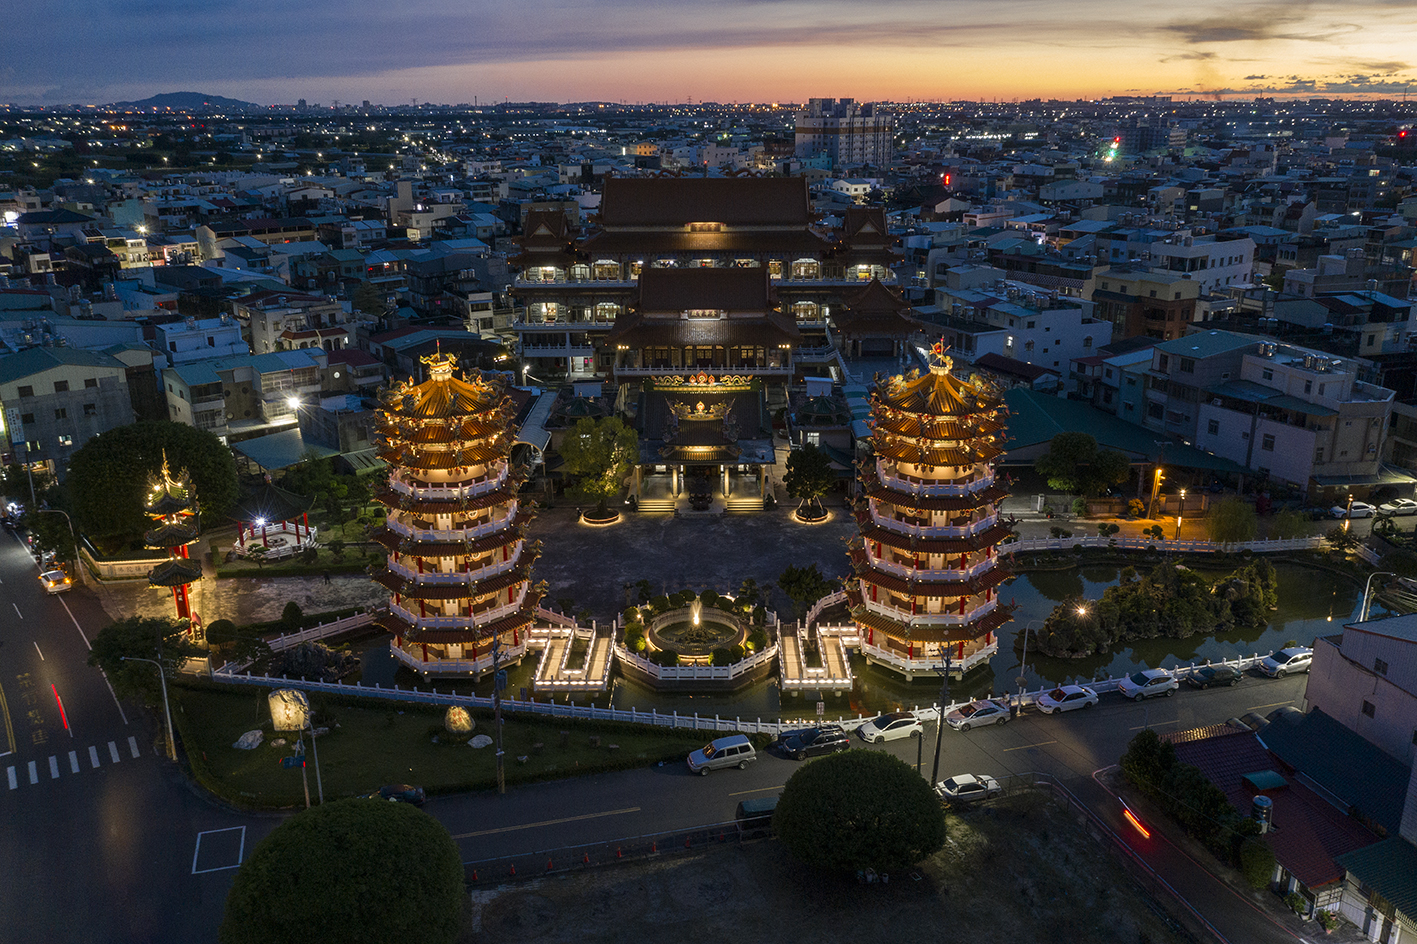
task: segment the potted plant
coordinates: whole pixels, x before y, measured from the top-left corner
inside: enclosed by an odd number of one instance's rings
[[[1315,912],[1315,918],[1324,930],[1326,934],[1331,934],[1338,924],[1338,914],[1334,911],[1325,909],[1321,909]]]

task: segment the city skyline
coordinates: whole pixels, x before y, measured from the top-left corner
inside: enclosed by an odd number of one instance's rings
[[[0,99],[17,104],[108,103],[186,88],[267,105],[307,101],[454,102],[518,100],[583,101],[801,101],[824,94],[870,100],[1066,99],[1158,94],[1182,97],[1333,96],[1403,98],[1417,74],[1410,51],[1417,47],[1417,8],[1399,0],[1358,0],[1342,4],[1246,2],[1179,8],[1172,4],[1082,0],[1077,3],[891,0],[866,6],[837,0],[719,0],[704,5],[646,0],[601,0],[571,4],[535,0],[516,6],[424,0],[404,4],[345,3],[336,17],[309,0],[277,6],[266,0],[232,9],[185,2],[136,8],[82,1],[59,16],[45,11],[29,23],[29,42],[12,51],[0,73]]]

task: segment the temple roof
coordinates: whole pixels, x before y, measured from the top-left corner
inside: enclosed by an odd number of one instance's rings
[[[984,530],[968,537],[930,538],[904,534],[879,525],[871,519],[869,511],[862,509],[855,512],[862,538],[898,549],[926,554],[954,554],[975,551],[997,544],[1014,533],[1010,523],[1001,521]]]
[[[148,576],[150,586],[175,587],[195,582],[202,577],[202,566],[198,561],[184,558],[171,558],[153,567]]]
[[[467,629],[426,629],[421,631],[396,614],[391,614],[378,618],[377,623],[390,632],[415,643],[440,644],[454,643],[459,644],[475,643],[490,639],[495,635],[503,635],[514,632],[525,632],[532,622],[543,593],[535,587],[529,587],[523,604],[517,611],[490,623],[476,625]]]
[[[601,224],[608,228],[623,226],[675,226],[713,222],[726,225],[778,225],[807,227],[812,221],[807,181],[804,177],[670,178],[630,178],[608,177],[604,180],[600,213]]]
[[[976,492],[960,496],[925,496],[894,490],[880,483],[872,467],[867,474],[862,476],[863,489],[867,497],[898,507],[934,511],[954,511],[971,510],[984,505],[1001,501],[1009,495],[1007,489],[998,482]]]
[[[872,628],[896,640],[919,643],[930,642],[951,642],[970,641],[997,630],[1012,619],[1015,605],[999,603],[988,613],[964,625],[932,625],[919,623],[908,625],[865,606],[859,588],[848,588],[846,592],[853,620],[860,626]]]
[[[511,525],[506,528],[470,541],[421,541],[404,537],[386,527],[378,530],[371,536],[371,540],[393,551],[410,557],[430,559],[463,557],[470,553],[474,555],[508,546],[525,537],[524,526],[532,517],[530,513],[519,510]]]
[[[467,583],[421,583],[386,570],[373,574],[371,578],[391,592],[407,598],[426,600],[466,600],[501,591],[529,580],[531,566],[538,555],[523,555],[516,568],[480,579],[474,578],[471,586]]]
[[[696,267],[692,268],[647,268],[642,270],[638,282],[638,299],[634,306],[638,312],[678,312],[690,309],[712,309],[730,312],[765,312],[775,307],[767,268]]]
[[[863,580],[907,596],[955,598],[972,595],[997,586],[1014,575],[1007,566],[997,566],[981,574],[962,580],[939,580],[906,578],[892,573],[871,569],[865,550],[858,545],[850,550],[848,555],[858,576]]]
[[[832,321],[842,333],[896,336],[908,336],[924,330],[924,324],[909,314],[913,309],[904,299],[874,277],[863,290],[851,298],[845,300],[845,306],[834,311]]]
[[[428,365],[428,380],[416,385],[410,380],[392,386],[381,394],[381,412],[390,417],[421,419],[458,417],[470,414],[503,413],[509,408],[504,406],[504,382],[500,379],[488,380],[476,369],[459,378],[452,375],[457,361],[456,355],[438,353],[421,359]]]
[[[195,523],[181,523],[179,524],[164,524],[157,528],[147,531],[144,536],[144,541],[147,547],[153,548],[168,549],[187,545],[197,540],[200,531]]]
[[[872,400],[887,408],[908,413],[921,413],[937,416],[974,416],[978,414],[992,414],[1005,408],[1003,399],[991,385],[979,380],[965,381],[952,375],[953,360],[946,356],[942,345],[937,344],[931,349],[934,362],[925,374],[915,370],[906,375],[896,375],[878,383]]]

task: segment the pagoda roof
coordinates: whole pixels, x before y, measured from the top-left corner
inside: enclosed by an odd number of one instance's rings
[[[376,453],[389,464],[415,470],[445,470],[490,463],[506,459],[510,451],[509,445],[483,442],[464,443],[447,448],[434,449],[432,443],[419,445],[398,441],[381,446]]]
[[[184,546],[192,543],[198,539],[199,530],[196,524],[179,523],[177,524],[164,524],[145,533],[144,540],[146,546],[152,548],[169,549]]]
[[[381,395],[381,410],[389,417],[420,419],[447,418],[504,411],[504,383],[501,379],[487,380],[477,369],[466,373],[460,378],[453,375],[457,360],[454,355],[438,353],[422,359],[428,366],[428,379],[416,385],[410,380],[392,386]]]
[[[474,625],[466,629],[428,629],[420,630],[396,614],[389,614],[381,617],[376,621],[387,631],[415,643],[440,644],[454,643],[461,644],[478,642],[516,631],[523,632],[531,625],[543,593],[532,586],[527,592],[522,606],[516,611],[490,623]]]
[[[858,546],[850,550],[848,555],[860,579],[904,595],[919,597],[942,597],[955,598],[976,594],[997,586],[1014,575],[1006,565],[998,566],[982,574],[963,580],[957,581],[904,578],[888,572],[872,569],[864,549]]]
[[[532,555],[530,559],[523,558],[515,568],[479,580],[474,577],[471,587],[466,583],[422,583],[387,570],[374,574],[371,578],[391,592],[407,598],[426,600],[456,600],[471,599],[500,591],[530,580],[532,563],[537,555]]]
[[[524,538],[524,524],[532,518],[530,513],[520,510],[510,527],[467,542],[459,541],[422,541],[404,537],[384,527],[370,538],[388,549],[410,557],[432,559],[464,556],[469,553],[476,554],[501,548]]]
[[[229,516],[234,520],[245,522],[264,520],[268,522],[289,520],[306,512],[314,503],[313,497],[302,496],[268,482],[264,482],[258,486],[248,489]]]
[[[960,441],[921,439],[891,433],[878,428],[873,435],[872,444],[877,454],[889,458],[927,467],[966,466],[992,459],[1002,454],[1004,449],[992,441],[992,437]],[[958,445],[942,445],[947,442],[958,442]]]
[[[443,514],[450,514],[475,511],[511,502],[517,498],[515,490],[510,484],[496,490],[462,499],[423,499],[391,489],[383,489],[376,495],[376,500],[388,507],[420,513]]]
[[[998,522],[988,528],[969,537],[957,538],[931,538],[905,534],[887,528],[874,522],[865,508],[855,512],[862,538],[898,549],[930,554],[951,554],[975,551],[997,544],[1014,533],[1010,523]]]
[[[874,629],[893,639],[912,642],[951,642],[970,641],[997,630],[1011,620],[1016,605],[999,603],[989,612],[977,619],[962,625],[905,624],[895,619],[865,607],[858,588],[847,591],[848,602],[851,606],[852,619],[860,626]]]
[[[862,479],[864,493],[870,498],[898,507],[936,511],[956,511],[971,510],[987,504],[1001,501],[1009,495],[1006,488],[997,482],[977,492],[961,496],[928,496],[899,491],[882,485],[872,468]]]
[[[943,345],[936,343],[931,350],[932,363],[928,371],[922,374],[916,369],[905,375],[897,375],[877,382],[872,401],[886,408],[907,413],[962,417],[994,413],[1007,408],[993,385],[981,380],[965,381],[952,375],[953,362],[945,353]]]
[[[940,440],[965,441],[981,436],[1004,431],[1008,428],[1008,422],[998,412],[976,414],[962,418],[955,416],[935,416],[927,414],[903,412],[884,405],[878,405],[870,422],[878,432],[907,437]]]
[[[381,432],[389,438],[415,444],[441,444],[472,440],[473,441],[494,438],[504,434],[506,426],[503,416],[495,415],[471,415],[460,419],[456,418],[424,420],[400,420],[386,422]]]
[[[151,586],[175,587],[192,583],[202,578],[202,567],[199,561],[184,558],[171,558],[155,566],[149,573],[148,578]]]
[[[813,221],[807,181],[804,177],[666,178],[634,178],[608,177],[603,182],[600,221],[604,227],[633,226],[681,226],[698,222],[715,222],[725,225],[770,225],[806,227]]]

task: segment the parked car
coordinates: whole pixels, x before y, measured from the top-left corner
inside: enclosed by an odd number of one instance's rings
[[[72,583],[70,578],[63,570],[55,569],[42,573],[39,578],[47,593],[54,594],[65,592],[72,589]]]
[[[1330,514],[1337,519],[1351,518],[1356,519],[1372,517],[1376,510],[1375,506],[1364,502],[1355,501],[1350,505],[1335,505],[1330,510]]]
[[[1299,672],[1307,672],[1311,669],[1312,649],[1300,647],[1281,649],[1262,660],[1258,666],[1263,673],[1274,678],[1283,678],[1288,674]]]
[[[731,767],[745,769],[747,764],[757,759],[755,749],[747,736],[739,734],[716,739],[688,756],[687,763],[690,771],[702,775],[707,775],[710,770]]]
[[[1036,703],[1039,710],[1046,714],[1062,711],[1090,708],[1097,704],[1099,697],[1095,691],[1084,686],[1067,685],[1055,689],[1039,697]]]
[[[1008,706],[998,701],[990,699],[977,700],[946,714],[945,720],[948,725],[958,731],[968,731],[972,728],[994,723],[1005,724],[1010,720],[1011,715]]]
[[[1378,511],[1383,514],[1397,516],[1417,515],[1417,500],[1400,498],[1378,506]]]
[[[1239,669],[1224,665],[1216,665],[1201,668],[1191,672],[1186,677],[1187,684],[1198,689],[1205,689],[1219,685],[1234,686],[1242,680],[1243,674]]]
[[[367,795],[368,799],[377,799],[392,802],[399,802],[421,807],[427,798],[424,788],[405,784],[385,785],[374,793]]]
[[[766,836],[771,833],[772,821],[779,796],[745,799],[738,804],[735,814],[735,821],[738,832],[745,838],[754,838]]]
[[[923,726],[912,712],[895,712],[883,715],[860,726],[857,730],[859,736],[868,743],[875,743],[907,737],[919,737],[923,731]]]
[[[850,747],[850,738],[839,725],[826,725],[820,727],[788,732],[782,738],[780,742],[784,755],[800,760],[815,756],[843,751]]]
[[[1178,686],[1177,680],[1170,672],[1160,669],[1147,669],[1121,679],[1118,689],[1123,696],[1137,701],[1161,695],[1169,696],[1173,695]]]
[[[965,803],[978,801],[1001,795],[1002,789],[997,780],[986,775],[960,774],[936,784],[935,791],[940,798],[955,803]]]

